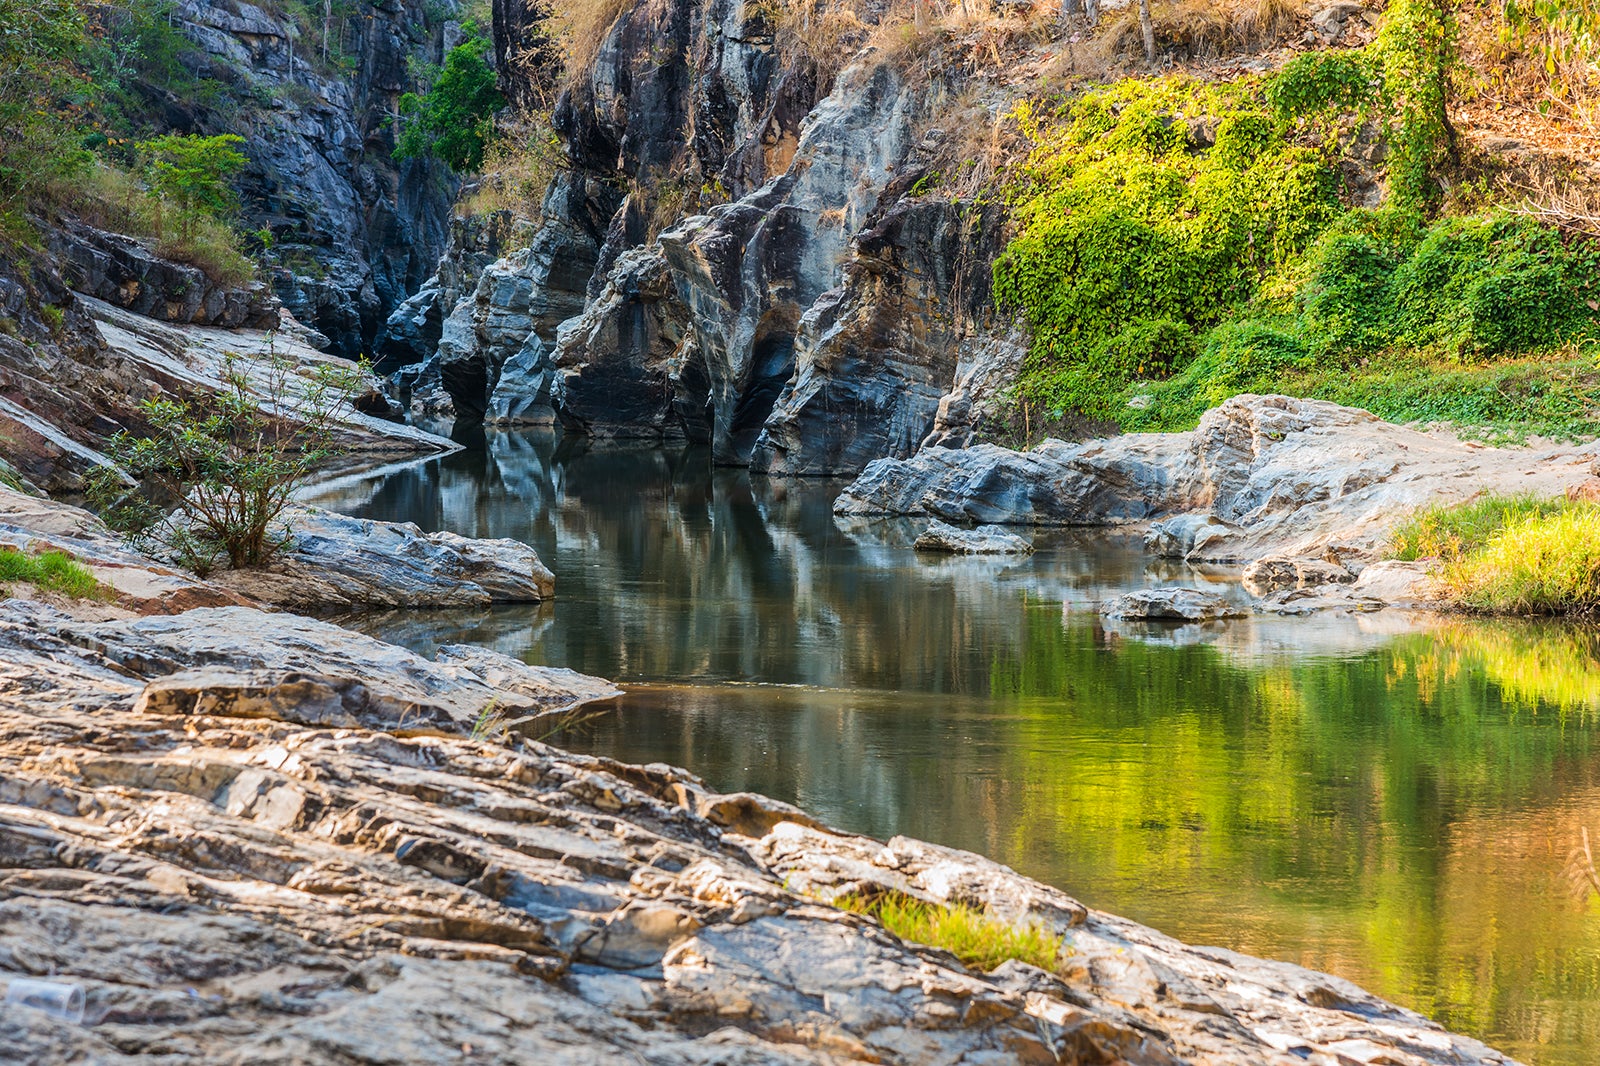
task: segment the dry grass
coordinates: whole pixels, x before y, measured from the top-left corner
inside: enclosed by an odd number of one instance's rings
[[[631,0],[562,0],[555,8],[553,22],[556,36],[561,45],[564,69],[569,80],[575,80],[591,66],[610,28],[624,12],[632,6]]]
[[[1306,0],[1177,0],[1153,4],[1151,14],[1158,55],[1169,54],[1181,59],[1215,59],[1233,55],[1255,53],[1273,47],[1298,26],[1307,5]],[[1117,62],[1143,62],[1144,54],[1137,5],[1130,5],[1103,22],[1099,31],[1082,51],[1085,59],[1099,61],[1108,67]]]
[[[549,124],[548,115],[519,116],[499,126],[495,138],[487,147],[479,183],[458,203],[457,212],[469,216],[480,216],[503,210],[524,218],[539,218],[544,197],[551,182],[567,162],[560,144]]]
[[[178,225],[179,209],[151,195],[147,187],[128,171],[99,161],[94,167],[70,183],[50,188],[50,199],[91,225],[146,240],[157,256],[196,267],[217,283],[238,285],[254,277],[255,266],[240,250],[238,235],[225,222],[205,214],[191,215],[186,226]]]

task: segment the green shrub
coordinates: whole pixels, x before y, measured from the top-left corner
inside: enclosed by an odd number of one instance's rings
[[[1053,971],[1061,961],[1064,939],[1036,925],[1014,926],[988,917],[984,912],[963,905],[937,906],[892,893],[870,899],[852,895],[834,900],[837,907],[875,918],[890,932],[902,940],[944,949],[972,968],[987,972],[1012,959]]]
[[[1337,179],[1323,152],[1290,142],[1262,103],[1256,82],[1219,86],[1174,76],[1149,82],[1129,82],[1087,94],[1048,113],[1026,105],[1017,110],[1018,123],[1035,145],[1011,201],[1017,232],[994,267],[994,291],[1000,306],[1020,310],[1033,335],[1019,397],[1102,417],[1117,415],[1119,395],[1131,381],[1164,377],[1193,359],[1195,336],[1248,304],[1265,278],[1294,261],[1338,217]],[[1209,148],[1196,129],[1216,130]]]
[[[74,598],[104,598],[106,590],[83,565],[64,552],[48,551],[38,554],[29,554],[14,548],[0,546],[0,582],[26,582],[44,591],[54,592]]]
[[[170,556],[204,576],[224,556],[233,569],[264,565],[289,544],[291,536],[280,520],[295,491],[318,466],[333,455],[337,424],[360,380],[360,370],[321,363],[303,375],[292,361],[278,357],[251,364],[231,354],[222,372],[223,388],[214,395],[189,399],[151,398],[139,406],[150,428],[144,437],[121,432],[109,440],[104,451],[112,463],[89,472],[88,496],[109,526],[127,535],[140,548]],[[124,477],[136,480],[138,488],[129,492]]]
[[[1348,351],[1372,351],[1388,344],[1393,334],[1392,284],[1396,263],[1392,249],[1369,236],[1351,232],[1330,232],[1308,257],[1308,279],[1300,294],[1305,329],[1322,347]]]
[[[442,69],[432,73],[431,84],[421,93],[405,93],[399,98],[399,112],[406,117],[397,134],[394,155],[399,158],[434,156],[460,174],[480,171],[493,131],[493,115],[506,104],[496,87],[497,74],[485,58],[490,46],[469,22],[467,38],[448,53]]]
[[[1434,225],[1409,258],[1394,273],[1394,302],[1401,338],[1418,348],[1433,345],[1456,357],[1477,357],[1545,348],[1562,341],[1593,318],[1586,302],[1597,290],[1595,254],[1587,249],[1572,252],[1563,243],[1558,232],[1529,220],[1501,213],[1445,220]]]
[[[1371,56],[1360,50],[1314,50],[1297,55],[1286,63],[1264,86],[1264,98],[1280,121],[1287,124],[1299,119],[1330,113],[1361,111],[1375,103],[1378,87],[1378,72]]]

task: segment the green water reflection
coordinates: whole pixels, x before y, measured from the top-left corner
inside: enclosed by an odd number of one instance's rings
[[[901,832],[983,852],[1085,899],[1192,941],[1214,943],[1336,972],[1540,1066],[1575,1066],[1600,1059],[1600,907],[1568,896],[1561,871],[1582,824],[1600,831],[1600,640],[1594,629],[1434,620],[1391,612],[1337,619],[1250,619],[1220,627],[1107,627],[1088,606],[1107,592],[1156,582],[1215,583],[1228,576],[1152,563],[1125,537],[1064,533],[1040,536],[1038,554],[1024,561],[919,559],[907,549],[913,524],[838,524],[827,508],[837,485],[764,483],[734,472],[711,473],[699,455],[636,450],[564,450],[536,437],[497,436],[470,452],[328,489],[318,501],[356,513],[532,542],[558,574],[559,600],[543,607],[361,618],[364,627],[419,649],[461,639],[619,679],[631,689],[615,710],[563,743],[628,759],[686,764],[721,789],[754,789],[805,805],[839,826],[885,836]]]

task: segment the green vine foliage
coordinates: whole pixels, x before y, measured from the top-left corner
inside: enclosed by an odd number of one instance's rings
[[[993,269],[996,295],[1002,306],[1020,308],[1034,334],[1024,392],[1063,409],[1095,411],[1106,402],[1106,376],[1164,375],[1194,351],[1193,332],[1209,328],[1252,298],[1264,278],[1299,257],[1340,212],[1336,174],[1327,150],[1290,141],[1254,82],[1219,86],[1176,77],[1153,82],[1127,82],[1045,111],[1024,107],[1018,121],[1035,146],[1011,208],[1019,231]],[[1147,348],[1156,354],[1140,359],[1127,354]],[[1178,329],[1187,331],[1188,342],[1176,343]],[[1161,338],[1153,346],[1134,337]]]
[[[1390,201],[1403,210],[1423,211],[1435,204],[1438,188],[1433,176],[1454,151],[1454,133],[1448,118],[1448,102],[1452,73],[1456,63],[1457,25],[1445,0],[1398,0],[1389,7],[1371,50],[1381,74],[1381,104],[1385,113],[1385,134],[1393,155],[1388,167]]]
[[[1072,99],[1019,108],[1017,122],[1034,147],[1009,197],[1016,234],[994,266],[994,290],[1000,308],[1021,313],[1034,339],[1013,397],[1039,421],[1078,413],[1134,429],[1187,429],[1206,409],[1239,392],[1284,391],[1353,403],[1398,420],[1457,420],[1480,427],[1530,426],[1557,435],[1600,432],[1591,391],[1597,365],[1583,350],[1600,327],[1600,260],[1589,245],[1506,210],[1438,219],[1438,176],[1455,151],[1447,109],[1455,61],[1455,26],[1439,0],[1394,0],[1372,46],[1304,53],[1269,77],[1209,85],[1180,77],[1125,82]],[[1386,149],[1386,200],[1380,209],[1354,209],[1343,199],[1341,171],[1353,150]]]

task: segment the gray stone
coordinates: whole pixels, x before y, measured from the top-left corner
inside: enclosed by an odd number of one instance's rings
[[[1180,621],[1205,621],[1248,616],[1249,610],[1219,594],[1192,588],[1171,587],[1135,591],[1118,597],[1101,605],[1101,613],[1108,618],[1125,620]]]
[[[1367,412],[1321,401],[1243,394],[1206,413],[1192,433],[1126,435],[1076,444],[1050,440],[1023,454],[988,444],[965,449],[927,448],[907,460],[876,460],[835,501],[840,515],[919,515],[1007,524],[1109,524],[1134,520],[1154,521],[1148,543],[1157,553],[1201,561],[1244,561],[1270,554],[1368,560],[1383,552],[1392,524],[1419,507],[1463,501],[1484,491],[1558,496],[1585,478],[1593,454],[1576,446],[1489,448],[1444,434],[1387,424]]]
[[[912,547],[917,551],[972,555],[977,554],[1031,554],[1034,550],[1030,541],[1001,527],[990,525],[969,529],[960,528],[935,520],[917,538]]]
[[[265,567],[216,573],[215,581],[261,602],[286,607],[327,610],[379,607],[477,606],[495,603],[536,602],[552,597],[555,579],[530,546],[516,540],[476,540],[445,531],[425,534],[413,523],[392,523],[348,517],[313,508],[292,508],[282,516],[292,544]]]
[[[84,984],[90,1006],[85,1026],[63,1027],[38,1011],[0,1016],[0,1036],[18,1061],[420,1064],[461,1060],[582,1066],[598,1060],[730,1066],[871,1061],[907,1066],[1114,1061],[1140,1066],[1193,1062],[1232,1066],[1360,1059],[1456,1066],[1505,1066],[1505,1057],[1330,976],[1215,949],[1194,948],[1084,904],[979,856],[903,838],[883,842],[831,831],[760,796],[718,797],[687,771],[579,756],[511,737],[493,742],[461,735],[483,697],[518,698],[482,673],[484,651],[464,653],[474,668],[426,660],[320,622],[235,609],[95,625],[15,600],[0,608],[0,709],[0,979],[21,971]],[[821,901],[856,890],[891,890],[1055,929],[1068,947],[1052,973],[1013,962],[984,974]],[[413,701],[419,709],[395,726],[391,708]]]

